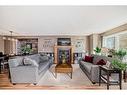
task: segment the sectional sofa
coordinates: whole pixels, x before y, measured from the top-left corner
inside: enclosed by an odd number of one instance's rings
[[[111,59],[113,58],[99,55],[92,55],[93,57],[93,62],[92,63],[88,62],[86,62],[82,59],[79,60],[79,65],[83,72],[86,74],[93,84],[97,83],[98,81],[99,83],[99,65],[95,65],[96,63],[97,62],[102,59],[106,62],[107,61],[111,62],[113,60]]]
[[[53,59],[46,56],[42,56],[39,54],[35,54],[33,55],[25,56],[21,56],[15,57],[9,60],[9,67],[10,71],[11,81],[13,84],[20,83],[32,83],[36,85],[40,79],[50,67],[53,63]]]

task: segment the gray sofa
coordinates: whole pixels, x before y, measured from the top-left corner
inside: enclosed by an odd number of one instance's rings
[[[86,62],[81,59],[79,61],[79,65],[83,72],[86,74],[93,84],[97,83],[98,81],[99,83],[99,65],[95,65],[96,63],[97,62],[101,59],[105,60],[103,61],[107,61],[111,62],[112,60],[112,58],[104,56],[98,55],[92,55],[93,57],[93,63]]]
[[[25,56],[15,57],[9,60],[9,67],[10,71],[11,81],[13,84],[20,83],[30,83],[37,84],[39,80],[45,73],[50,67],[53,63],[53,62],[52,58],[48,58],[48,59],[43,58],[40,54],[33,54],[35,55]],[[24,58],[29,58],[33,60],[35,60],[33,61],[37,64],[35,65],[29,65],[31,64],[25,65],[23,64],[24,60],[23,62]]]

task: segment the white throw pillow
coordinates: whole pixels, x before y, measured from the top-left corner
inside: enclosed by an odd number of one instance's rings
[[[32,58],[25,57],[24,60],[24,65],[32,65],[38,67],[39,66],[36,61],[31,59]]]
[[[107,61],[106,63],[106,67],[110,69],[112,68],[111,63],[112,62]]]

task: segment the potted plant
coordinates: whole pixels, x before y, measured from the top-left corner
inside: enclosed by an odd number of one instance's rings
[[[30,54],[32,50],[30,47],[25,46],[21,48],[22,53],[25,55]]]
[[[113,53],[116,59],[112,61],[112,66],[115,68],[119,69],[123,71],[126,70],[127,66],[127,65],[124,61],[123,63],[123,58],[124,58],[126,54],[127,56],[127,54],[126,50],[122,49],[117,51],[116,51]]]
[[[115,57],[116,57],[122,61],[123,59],[127,54],[127,53],[125,49],[121,49],[119,50],[114,53]]]
[[[101,48],[97,47],[94,49],[95,54],[100,54],[101,52]]]
[[[113,68],[118,69],[122,71],[126,70],[127,66],[127,64],[119,60],[113,60],[112,63],[111,63]]]

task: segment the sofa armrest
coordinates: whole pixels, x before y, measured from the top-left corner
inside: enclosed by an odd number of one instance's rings
[[[83,59],[84,58],[79,58],[78,61],[79,64]]]
[[[10,59],[8,60],[10,69],[12,67],[16,67],[20,65],[24,65],[23,64],[22,58],[23,59],[22,57],[17,57],[19,58]]]
[[[93,65],[91,68],[91,80],[94,82],[99,82],[99,65]]]
[[[23,83],[21,82],[26,83],[24,82],[28,83],[28,82],[32,83],[36,83],[36,82],[38,79],[38,67],[34,66],[16,66],[18,67],[14,67],[10,68],[11,79],[12,83]]]

